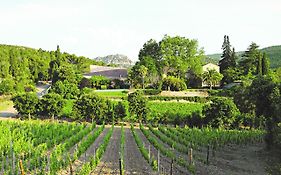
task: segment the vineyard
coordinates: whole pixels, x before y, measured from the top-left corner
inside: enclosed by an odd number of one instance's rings
[[[199,174],[225,174],[226,171],[230,174],[238,174],[242,172],[246,172],[256,174],[264,174],[258,169],[251,166],[257,162],[252,162],[251,156],[244,159],[239,158],[239,154],[249,148],[260,148],[259,146],[262,142],[264,132],[259,130],[245,130],[241,131],[235,130],[209,129],[211,128],[195,129],[164,126],[154,127],[147,125],[134,126],[133,124],[129,125],[97,125],[94,123],[78,123],[38,121],[0,121],[0,174],[12,175],[17,174],[79,174],[83,175],[90,174]],[[242,166],[243,163],[248,163],[247,166]]]

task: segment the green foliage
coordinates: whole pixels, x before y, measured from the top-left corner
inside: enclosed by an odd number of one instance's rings
[[[165,90],[179,91],[186,90],[187,88],[185,82],[181,79],[171,76],[169,76],[163,79],[162,89]]]
[[[49,93],[45,95],[44,95],[42,99],[40,99],[39,105],[41,114],[45,116],[52,117],[53,120],[61,111],[64,105],[65,101],[64,101],[62,96],[58,94],[53,93]]]
[[[79,90],[76,84],[68,82],[67,80],[61,81],[60,80],[58,81],[52,85],[52,86],[49,92],[52,93],[56,93],[60,95],[65,99],[76,99],[79,93]]]
[[[199,49],[198,48],[198,42],[195,40],[191,40],[187,38],[178,36],[174,37],[172,37],[165,35],[164,37],[159,43],[161,50],[161,57],[162,57],[161,61],[163,73],[167,75],[177,76],[178,77],[185,78],[186,74],[188,70],[195,73],[196,74],[200,74],[202,70],[202,64],[203,50]]]
[[[15,82],[14,81],[11,77],[7,77],[7,78],[2,80],[0,83],[0,95],[4,95],[13,94],[15,86]]]
[[[39,48],[38,50],[30,48],[18,46],[0,45],[0,78],[6,78],[9,76],[11,76],[17,80],[20,79],[26,79],[30,81],[35,83],[41,81],[50,80],[53,76],[54,72],[62,65],[69,64],[73,65],[73,69],[79,72],[85,72],[89,71],[89,64],[100,64],[97,62],[95,62],[88,58],[83,57],[60,52],[59,48],[58,46],[57,51],[45,51]]]
[[[135,91],[137,92],[130,93],[128,96],[129,107],[129,111],[131,115],[132,116],[137,115],[139,122],[143,122],[141,121],[146,120],[147,114],[148,114],[147,101],[143,96],[143,94],[139,91]]]
[[[126,117],[127,113],[126,115],[126,110],[125,105],[121,102],[119,101],[117,105],[115,105],[114,110],[115,118],[117,118],[121,120],[122,120]]]
[[[131,130],[136,143],[139,149],[143,156],[150,165],[152,166],[153,170],[157,170],[158,169],[158,165],[157,162],[153,156],[152,157],[148,157],[150,156],[148,151],[143,144],[143,143],[141,139],[137,133],[136,132],[133,125],[131,123]]]
[[[27,117],[32,118],[30,117],[37,113],[37,106],[39,102],[39,100],[36,94],[34,93],[23,93],[25,94],[20,94],[12,98],[12,100],[14,104],[14,106],[18,112],[20,114],[24,117]]]
[[[187,72],[193,75],[197,76],[201,74],[202,70],[202,66],[203,50],[198,48],[198,42],[195,40],[191,40],[187,38],[178,36],[172,37],[165,35],[163,39],[158,43],[152,39],[145,43],[139,53],[139,60],[129,73],[129,79],[132,85],[137,88],[141,87],[145,83],[150,83],[151,85],[158,84],[161,80],[163,75],[176,76],[176,77],[185,78]],[[147,68],[147,71],[145,71],[145,74],[139,73],[144,71],[138,71],[141,65]],[[145,76],[147,72],[147,78]]]
[[[229,128],[230,128],[236,118],[240,113],[235,104],[231,99],[227,98],[214,98],[211,103],[203,107],[203,114],[205,115],[206,119],[206,124],[209,124],[210,126],[218,128],[218,127]]]
[[[223,52],[221,58],[220,62],[219,60],[220,71],[223,75],[224,73],[224,71],[230,68],[234,68],[236,65],[236,57],[234,49],[234,47],[232,51],[229,39],[229,38],[230,37],[225,35],[224,37],[224,41],[222,46]]]
[[[102,89],[102,86],[108,86],[110,81],[107,77],[101,76],[92,76],[90,79],[90,81],[92,85],[92,87],[96,88],[97,89]]]
[[[210,87],[211,90],[212,88],[212,87],[218,84],[220,84],[221,79],[222,81],[223,75],[216,71],[217,70],[211,69],[203,73],[202,78],[203,76],[203,81],[207,83]]]
[[[83,94],[78,98],[73,107],[74,115],[73,117],[77,119],[84,119],[89,121],[94,120],[95,120],[100,123],[101,122],[103,121],[106,116],[105,117],[106,109],[107,109],[106,102],[104,98],[99,96],[98,95],[93,93],[88,93],[90,94]]]
[[[260,49],[261,52],[266,53],[266,55],[268,55],[270,63],[270,68],[276,68],[281,67],[281,61],[280,63],[281,53],[281,47],[280,45],[278,46],[273,46]],[[207,55],[206,59],[205,57],[205,62],[207,63],[211,62],[212,63],[217,64],[221,56],[220,52],[219,54],[215,54]],[[236,52],[239,58],[245,53],[243,52]]]
[[[54,84],[58,81],[66,81],[70,83],[75,84],[77,85],[81,80],[82,79],[82,75],[81,75],[75,70],[73,65],[68,64],[66,65],[62,65],[56,69],[55,70],[53,75],[52,82]]]
[[[274,82],[272,77],[270,76],[260,76],[255,79],[249,88],[250,94],[254,103],[256,107],[255,110],[256,114],[259,118],[261,116],[265,117],[266,121],[266,125],[267,133],[265,140],[267,144],[267,145],[270,149],[275,142],[276,142],[277,136],[276,138],[276,133],[278,133],[277,125],[281,120],[280,116],[281,110],[280,108],[281,104],[281,85]]]
[[[146,76],[148,71],[147,67],[145,67],[145,66],[138,63],[137,63],[129,70],[128,75],[128,79],[132,86],[136,88],[138,88],[142,87],[144,89],[145,84],[146,80]]]

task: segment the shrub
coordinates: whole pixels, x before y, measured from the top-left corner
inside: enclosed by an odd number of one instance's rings
[[[213,127],[219,127],[230,128],[236,118],[240,113],[240,112],[233,101],[229,98],[216,98],[211,101],[213,102],[209,104],[204,106],[203,109],[203,113],[205,116],[205,122]]]

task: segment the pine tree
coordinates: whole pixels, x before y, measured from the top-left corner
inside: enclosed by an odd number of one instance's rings
[[[259,61],[260,51],[258,49],[259,46],[255,43],[253,42],[248,48],[248,50],[244,53],[240,62],[239,63],[241,67],[244,71],[244,75],[246,75],[250,73],[252,73],[254,74],[258,72],[257,69],[257,65]]]
[[[263,53],[262,59],[261,63],[262,61],[262,75],[267,75],[269,71],[269,63],[270,65],[269,60],[265,53]]]
[[[232,52],[230,43],[229,38],[229,36],[225,35],[224,37],[224,41],[222,46],[223,52],[222,56],[220,57],[223,58],[219,61],[220,71],[222,73],[227,69],[233,67],[235,67],[236,63],[235,59],[236,59],[235,53],[234,49]],[[234,50],[234,54],[233,52]]]

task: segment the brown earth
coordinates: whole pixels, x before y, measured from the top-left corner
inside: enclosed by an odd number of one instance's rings
[[[98,165],[95,169],[91,174],[94,175],[113,174],[120,174],[119,171],[119,156],[120,146],[121,128],[119,127],[115,127],[112,135],[108,145],[104,154],[102,157],[102,158]]]

